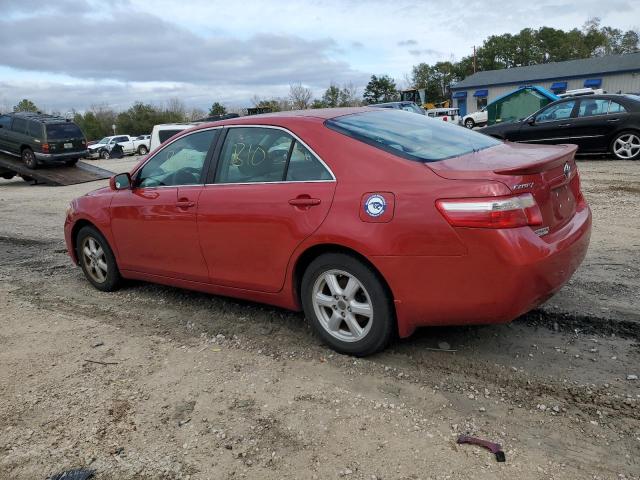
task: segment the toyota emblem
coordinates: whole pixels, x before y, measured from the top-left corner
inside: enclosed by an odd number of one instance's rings
[[[571,168],[569,163],[565,163],[565,164],[563,168],[563,173],[565,177],[566,178],[568,179],[570,175],[571,171]]]

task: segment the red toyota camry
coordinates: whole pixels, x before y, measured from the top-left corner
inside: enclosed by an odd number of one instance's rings
[[[359,108],[315,110],[239,118],[199,126],[173,137],[141,161],[130,173],[115,175],[107,186],[71,202],[64,228],[69,254],[96,288],[107,291],[116,289],[124,277],[272,304],[304,312],[324,341],[337,351],[361,356],[382,350],[395,334],[406,338],[417,326],[507,323],[545,301],[568,280],[584,258],[590,238],[591,212],[582,194],[573,145],[537,146],[505,143],[466,129],[404,111]]]

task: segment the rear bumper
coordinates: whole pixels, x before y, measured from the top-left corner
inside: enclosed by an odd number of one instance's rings
[[[554,294],[568,281],[585,257],[589,243],[592,219],[588,204],[581,202],[572,220],[561,229],[551,234],[539,238],[529,227],[499,230],[463,228],[456,230],[468,248],[468,255],[453,257],[373,257],[372,260],[388,282],[394,296],[400,336],[408,336],[419,326],[506,323],[538,306]]]
[[[52,163],[63,162],[69,160],[82,158],[87,155],[88,150],[83,150],[81,151],[77,151],[65,153],[46,154],[38,152],[34,152],[34,156],[39,162],[46,163]]]

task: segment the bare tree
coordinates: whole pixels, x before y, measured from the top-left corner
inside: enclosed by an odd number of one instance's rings
[[[309,108],[313,94],[309,88],[305,87],[300,83],[290,85],[289,99],[291,103],[293,109],[305,109]]]
[[[351,107],[358,106],[362,105],[362,101],[359,94],[358,88],[351,82],[344,85],[340,93],[340,106]]]
[[[198,108],[194,108],[189,112],[188,112],[186,116],[188,121],[193,121],[201,119],[206,117],[206,112],[203,110]]]
[[[164,110],[169,113],[176,118],[180,118],[185,119],[187,115],[185,104],[177,97],[173,97],[168,99],[165,106]]]

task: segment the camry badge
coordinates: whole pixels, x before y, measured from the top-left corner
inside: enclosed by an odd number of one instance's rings
[[[531,188],[534,186],[534,182],[532,182],[528,183],[518,184],[513,186],[513,190],[520,190],[524,189]]]
[[[571,168],[568,162],[564,165],[563,171],[564,177],[568,179],[570,175],[571,171]]]

